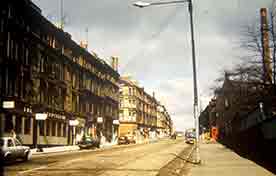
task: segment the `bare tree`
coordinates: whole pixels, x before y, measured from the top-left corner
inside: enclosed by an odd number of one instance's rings
[[[246,71],[246,73],[251,73],[247,76],[251,79],[257,76],[259,81],[261,77],[262,78],[264,72],[263,67],[263,47],[261,39],[262,35],[261,34],[261,29],[259,21],[256,21],[256,22],[246,27],[242,34],[241,45],[241,47],[248,51],[247,55],[241,57],[242,61],[242,67],[238,66],[238,70],[243,71],[241,72]],[[276,0],[273,0],[273,1],[269,9],[269,32],[270,46],[271,60],[273,68],[272,67],[273,73],[273,83],[276,84],[276,61],[275,63],[276,55],[276,30],[275,26],[276,20]],[[254,75],[249,75],[252,73]]]
[[[224,80],[226,74],[231,80],[240,81],[262,83],[263,81],[263,75],[264,71],[263,64],[263,50],[261,34],[261,27],[259,21],[255,20],[255,22],[251,24],[246,26],[242,32],[242,36],[240,40],[240,47],[246,50],[248,52],[244,55],[240,56],[241,62],[240,64],[235,65],[232,69],[228,70],[223,70],[221,76],[215,80],[215,85],[211,89],[215,94],[219,93],[222,83]],[[269,26],[271,58],[272,62],[273,70],[273,83],[276,84],[276,25],[276,0],[273,1],[269,9]]]

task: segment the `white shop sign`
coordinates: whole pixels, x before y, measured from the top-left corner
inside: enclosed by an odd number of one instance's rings
[[[79,122],[78,120],[69,120],[69,126],[76,126],[80,123]]]
[[[47,118],[47,114],[45,113],[36,113],[35,115],[35,119],[38,120],[46,120]]]
[[[103,123],[103,118],[102,117],[98,117],[97,119],[97,123]]]
[[[10,109],[15,108],[15,101],[3,101],[2,107],[5,109]]]
[[[113,124],[117,125],[121,124],[119,122],[119,120],[113,120]]]

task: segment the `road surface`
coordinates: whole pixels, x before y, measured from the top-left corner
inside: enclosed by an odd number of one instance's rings
[[[170,161],[174,159],[176,155],[186,150],[191,150],[192,146],[184,143],[183,139],[171,140],[173,139],[165,139],[167,140],[162,140],[155,143],[126,146],[97,151],[88,150],[58,154],[50,154],[39,156],[35,156],[30,162],[19,162],[9,165],[4,168],[4,175],[13,176],[11,175],[34,176],[44,176],[48,175],[55,176],[55,175],[62,176],[68,176],[76,175],[81,176],[85,175],[106,176],[146,176],[157,175],[162,167],[163,169]]]

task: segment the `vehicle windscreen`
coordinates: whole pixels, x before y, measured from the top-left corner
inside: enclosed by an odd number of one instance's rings
[[[2,139],[0,139],[0,147],[3,147],[4,145],[4,140]]]

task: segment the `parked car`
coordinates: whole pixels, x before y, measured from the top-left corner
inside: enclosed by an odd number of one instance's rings
[[[23,146],[16,138],[8,137],[1,137],[0,140],[0,157],[2,161],[12,161],[18,159],[22,159],[25,161],[27,161],[31,159],[32,154],[29,146]]]
[[[129,145],[131,143],[135,144],[136,142],[134,135],[126,135]]]
[[[118,138],[118,145],[127,144],[128,144],[128,140],[126,136],[122,136]]]
[[[119,137],[118,142],[119,145],[123,144],[127,144],[136,143],[136,141],[132,135],[127,135]]]
[[[78,143],[78,145],[80,148],[81,149],[88,149],[95,148],[99,148],[100,144],[100,141],[96,139],[91,138],[93,137],[89,137],[85,136],[87,137],[82,137],[81,141]]]

